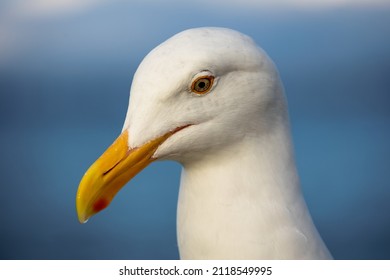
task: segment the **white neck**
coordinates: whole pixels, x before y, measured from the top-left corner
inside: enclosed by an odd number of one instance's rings
[[[182,174],[178,205],[177,223],[179,251],[181,259],[325,259],[331,257],[313,223],[302,195],[300,189],[292,151],[290,138],[287,125],[281,125],[270,133],[263,135],[247,136],[240,141],[214,153],[206,155],[195,162],[185,163]]]

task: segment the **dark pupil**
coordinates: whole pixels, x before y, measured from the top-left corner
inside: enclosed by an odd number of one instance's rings
[[[199,82],[198,86],[200,89],[204,89],[206,87],[206,83],[202,81],[200,82]]]

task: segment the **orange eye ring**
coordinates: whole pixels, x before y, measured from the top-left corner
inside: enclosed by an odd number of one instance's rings
[[[201,95],[205,94],[211,90],[214,80],[214,77],[209,75],[206,76],[203,76],[199,77],[194,81],[193,82],[191,86],[191,91],[197,94]]]

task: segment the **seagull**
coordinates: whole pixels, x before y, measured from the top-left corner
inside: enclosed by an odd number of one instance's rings
[[[79,221],[83,224],[93,215],[106,208],[124,185],[150,163],[159,160],[175,160],[183,166],[181,177],[177,210],[177,235],[180,259],[332,259],[331,255],[315,227],[301,191],[294,158],[287,107],[283,86],[275,65],[265,52],[248,36],[234,30],[223,28],[209,27],[185,30],[175,35],[152,50],[143,60],[135,73],[131,87],[129,105],[122,132],[110,147],[89,168],[82,179],[77,192],[76,203]]]

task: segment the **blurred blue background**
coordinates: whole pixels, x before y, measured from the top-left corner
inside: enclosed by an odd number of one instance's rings
[[[142,59],[152,48],[174,34],[187,28],[203,26],[221,26],[236,29],[251,36],[264,48],[277,64],[284,83],[289,104],[298,167],[305,196],[316,226],[336,259],[390,259],[390,2],[377,0],[289,1],[257,1],[243,0],[209,1],[112,1],[40,0],[34,1],[0,0],[0,167],[1,183],[0,206],[0,259],[178,259],[176,239],[176,205],[181,165],[173,162],[157,162],[148,167],[123,189],[109,208],[84,225],[78,223],[75,208],[75,196],[80,179],[88,167],[111,143],[120,133],[127,109],[129,90],[134,72]]]

